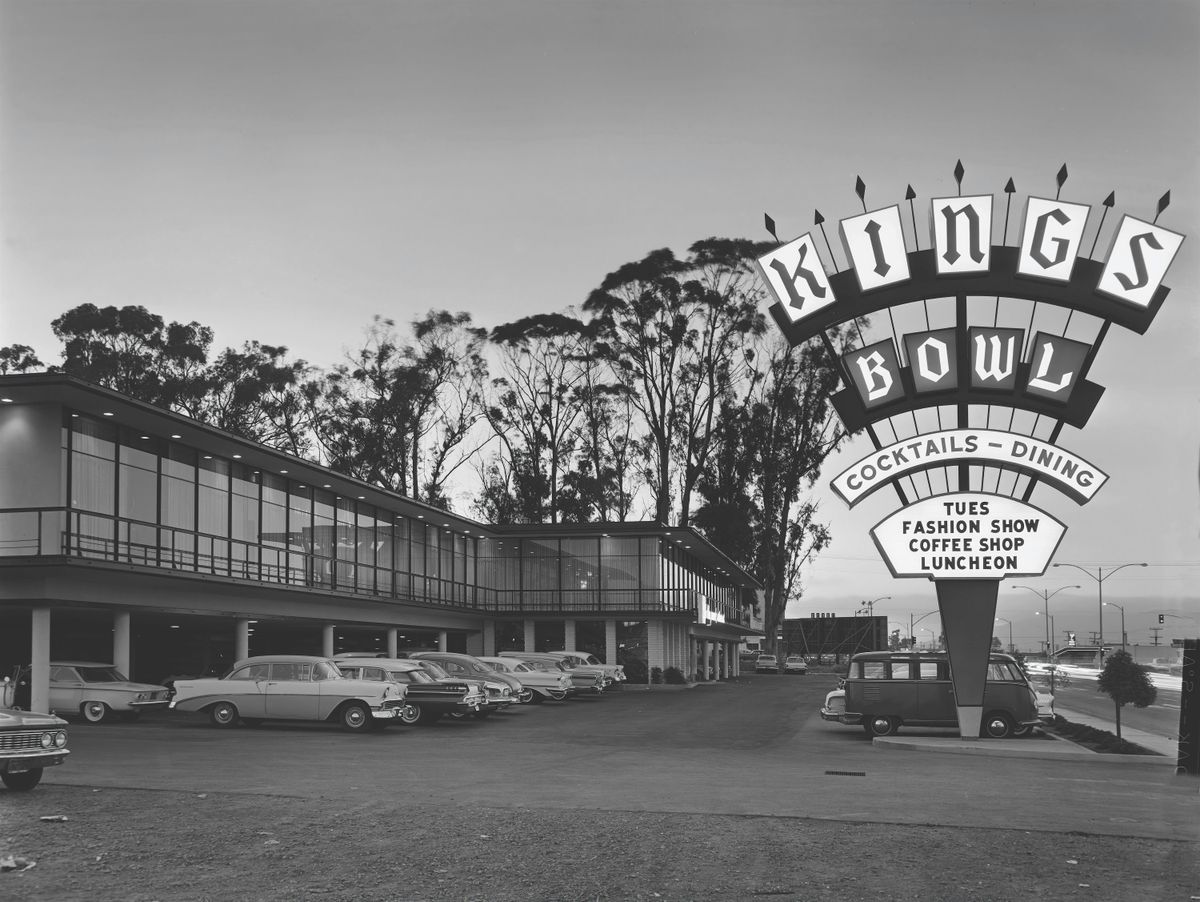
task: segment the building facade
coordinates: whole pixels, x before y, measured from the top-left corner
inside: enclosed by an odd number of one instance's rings
[[[648,682],[655,669],[675,668],[691,679],[713,679],[737,675],[737,643],[756,632],[749,619],[757,583],[694,531],[650,523],[502,527],[459,517],[103,388],[55,373],[0,377],[0,667],[32,662],[35,709],[52,659],[111,660],[134,679],[156,682],[171,676],[218,672],[246,655],[279,652],[325,654],[424,647],[491,655],[499,651],[577,648],[625,665],[632,681]]]

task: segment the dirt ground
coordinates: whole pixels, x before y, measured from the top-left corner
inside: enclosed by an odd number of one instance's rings
[[[44,784],[32,793],[0,792],[0,866],[30,867],[0,873],[0,900],[78,902],[174,900],[487,900],[726,900],[773,899],[956,902],[963,900],[1074,899],[1152,902],[1200,899],[1200,844],[1089,835],[842,822],[816,819],[457,806],[415,807],[400,799],[381,799],[355,806],[278,796],[111,789]]]

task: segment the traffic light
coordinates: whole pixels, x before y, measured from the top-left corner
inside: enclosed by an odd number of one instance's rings
[[[1165,622],[1165,615],[1160,613],[1158,616],[1158,623],[1160,624],[1164,624]]]

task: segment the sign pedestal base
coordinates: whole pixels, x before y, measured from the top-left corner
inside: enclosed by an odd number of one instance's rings
[[[965,741],[975,741],[979,739],[989,657],[991,650],[999,580],[935,580],[940,614],[949,656],[961,739]]]

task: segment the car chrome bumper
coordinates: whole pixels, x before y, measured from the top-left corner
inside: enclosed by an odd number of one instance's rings
[[[157,708],[167,708],[173,704],[172,699],[162,699],[139,701],[132,701],[128,703],[129,707],[138,710],[145,710]]]
[[[24,753],[16,753],[0,758],[0,771],[8,773],[22,773],[33,769],[62,764],[70,750],[63,749],[50,752],[43,750],[32,751]]]

